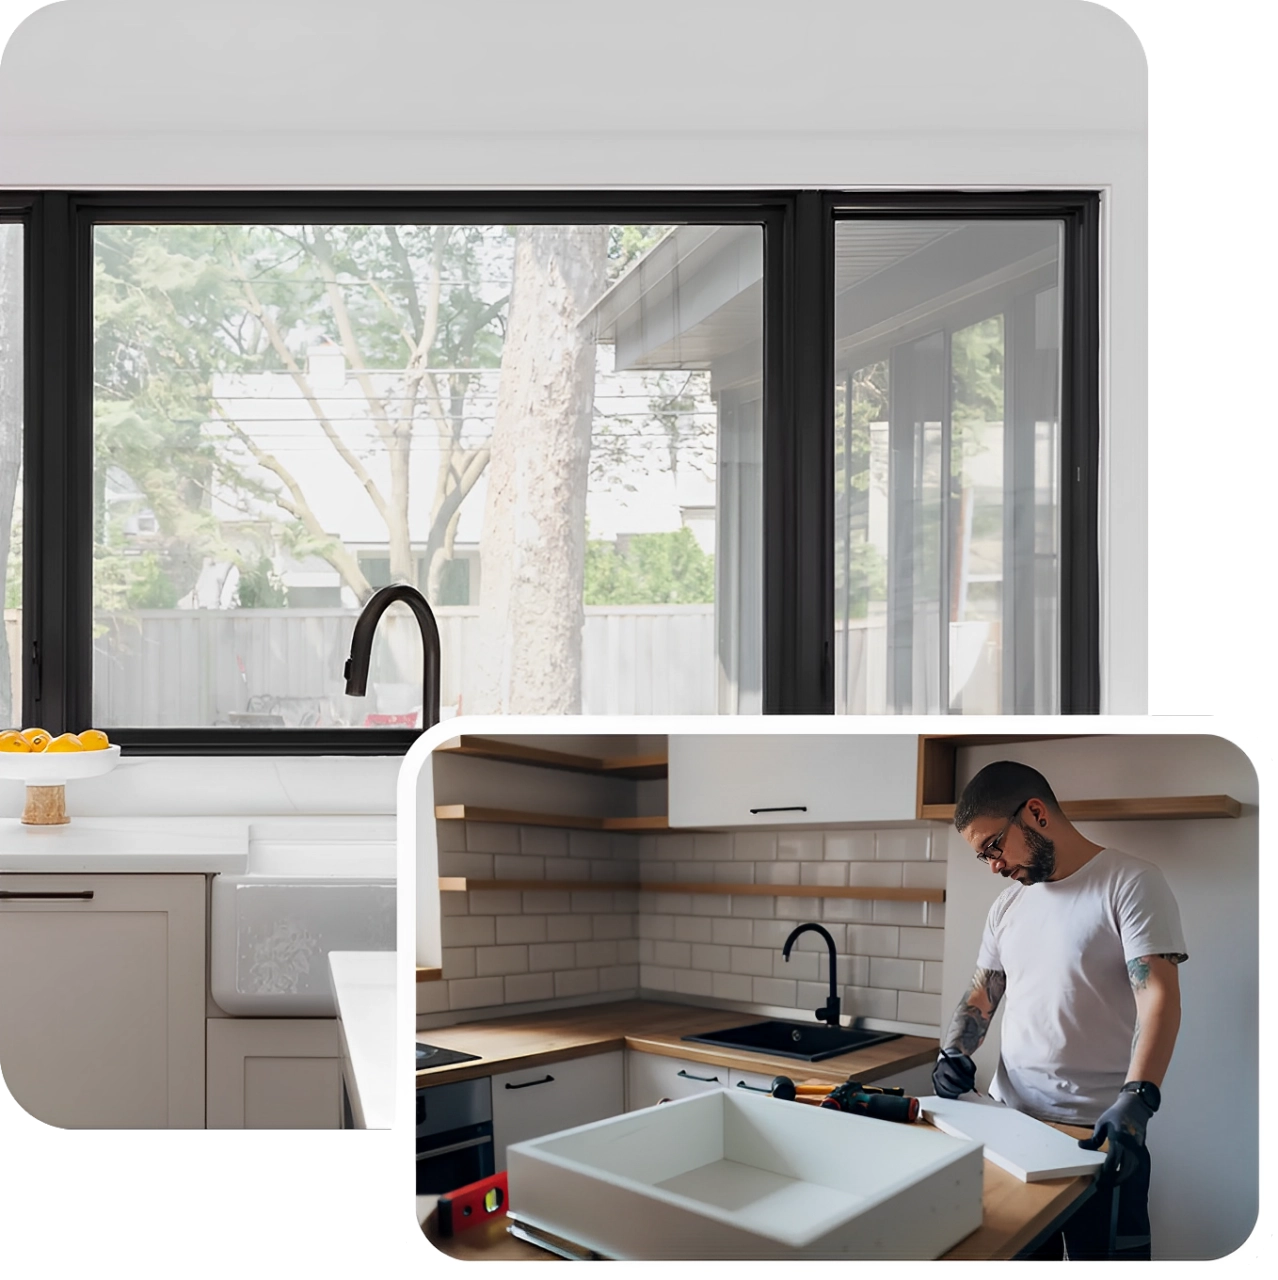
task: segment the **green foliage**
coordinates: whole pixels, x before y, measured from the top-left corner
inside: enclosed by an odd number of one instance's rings
[[[94,564],[95,606],[109,612],[128,611],[139,609],[171,609],[176,607],[179,597],[178,591],[167,574],[159,556],[152,552],[145,552],[137,555],[97,556]]]
[[[955,332],[951,338],[953,467],[957,471],[961,470],[963,459],[980,453],[985,449],[984,426],[988,423],[1002,423],[1004,414],[1004,349],[1003,318],[1001,314]]]
[[[702,551],[691,530],[684,527],[672,532],[635,535],[627,539],[624,550],[618,550],[617,543],[595,540],[587,543],[585,567],[585,604],[590,605],[684,604],[714,602],[714,557]]]
[[[278,575],[274,572],[271,560],[266,555],[260,555],[255,561],[241,565],[234,605],[239,608],[274,608],[285,607],[287,603],[287,590]]]

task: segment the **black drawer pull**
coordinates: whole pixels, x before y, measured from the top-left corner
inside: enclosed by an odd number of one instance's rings
[[[751,808],[749,812],[756,815],[764,813],[795,812],[807,812],[807,806],[803,805],[797,805],[795,806],[763,807],[757,808]]]
[[[94,898],[94,891],[18,891],[0,890],[0,901],[64,901],[68,900],[89,901]]]
[[[678,1076],[693,1081],[709,1083],[719,1083],[718,1077],[701,1077],[689,1074],[686,1070],[682,1069],[678,1072]]]
[[[771,1094],[771,1089],[767,1087],[755,1086],[750,1085],[743,1081],[738,1081],[736,1087],[742,1089],[758,1092],[765,1094]]]
[[[507,1082],[504,1086],[506,1090],[511,1090],[522,1089],[554,1082],[555,1078],[548,1073],[543,1079],[535,1080],[519,1084],[514,1084]]]

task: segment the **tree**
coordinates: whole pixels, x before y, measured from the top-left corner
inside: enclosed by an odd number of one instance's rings
[[[684,527],[674,531],[631,536],[622,548],[610,541],[589,541],[586,552],[584,601],[586,605],[667,604],[714,603],[714,557],[703,551],[689,528]]]
[[[22,266],[23,228],[16,224],[0,224],[0,726],[12,725],[20,716],[20,709],[15,706],[10,676],[11,660],[2,610],[14,596],[20,559],[20,542],[13,538],[17,483],[21,467],[23,412],[23,270]],[[11,559],[11,542],[19,555]]]

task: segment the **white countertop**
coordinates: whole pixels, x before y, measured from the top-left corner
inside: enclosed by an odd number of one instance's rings
[[[25,825],[15,818],[0,819],[0,872],[111,873],[243,873],[247,870],[250,819],[230,817],[163,817],[73,818],[68,825],[42,827]]]
[[[337,1009],[347,1091],[356,1127],[372,1129],[390,1129],[394,1122],[396,1081],[400,1073],[396,1069],[396,951],[378,952],[330,952],[328,956]]]

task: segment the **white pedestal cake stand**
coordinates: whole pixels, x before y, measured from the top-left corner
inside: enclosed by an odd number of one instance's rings
[[[29,825],[63,825],[70,821],[65,809],[65,784],[70,781],[104,775],[114,769],[119,760],[121,749],[118,745],[95,751],[44,753],[0,752],[0,779],[17,780],[26,785],[26,802],[21,821]]]

